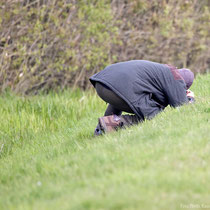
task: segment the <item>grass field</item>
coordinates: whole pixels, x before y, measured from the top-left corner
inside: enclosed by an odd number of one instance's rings
[[[152,120],[131,128],[100,137],[94,138],[93,131],[97,123],[97,118],[103,115],[106,104],[96,96],[94,90],[85,93],[78,91],[66,91],[61,93],[29,97],[19,97],[7,92],[0,97],[0,210],[15,209],[101,209],[151,209],[210,209],[210,78],[210,74],[203,76],[197,76],[192,89],[196,96],[196,103],[192,105],[186,105],[176,109],[168,108]]]

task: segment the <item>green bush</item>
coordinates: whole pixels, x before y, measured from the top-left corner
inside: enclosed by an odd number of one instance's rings
[[[209,69],[210,57],[210,51],[208,47],[210,44],[210,36],[209,32],[210,24],[210,9],[209,1],[198,1],[188,0],[184,1],[182,0],[170,1],[162,0],[158,1],[154,0],[149,1],[137,0],[133,0],[129,3],[119,4],[114,4],[118,9],[123,8],[118,18],[122,20],[127,20],[120,23],[119,25],[121,40],[123,40],[124,45],[116,48],[115,54],[117,54],[117,60],[144,59],[165,63],[170,63],[175,65],[178,67],[187,67],[191,69],[196,73],[198,72],[202,73]]]
[[[2,89],[10,87],[17,92],[28,93],[32,92],[36,93],[39,90],[48,90],[52,88],[65,87],[69,85],[79,85],[85,88],[86,84],[87,72],[93,73],[107,64],[112,60],[109,52],[113,43],[117,42],[113,36],[117,33],[117,29],[112,22],[113,17],[110,5],[103,1],[93,3],[93,1],[76,1],[72,3],[64,0],[58,1],[53,1],[49,0],[44,2],[40,1],[21,1],[14,3],[9,3],[5,2],[1,8],[1,32],[1,46],[2,44],[1,57],[2,63],[0,70],[2,75],[1,82]]]
[[[48,0],[23,0],[9,1],[3,0],[0,9],[0,87],[1,91],[9,88],[16,92],[25,94],[43,91],[47,92],[51,89],[62,89],[69,86],[74,87],[80,87],[86,90],[89,86],[88,77],[113,62],[134,59],[146,59],[166,63],[170,63],[180,67],[189,67],[195,72],[204,72],[209,69],[210,56],[210,51],[208,47],[210,44],[209,32],[210,20],[209,2],[204,0],[201,2],[176,0],[172,2],[164,0],[157,1],[153,0],[149,1],[137,0],[126,1],[108,0],[92,1],[94,0],[81,0],[77,1],[63,0],[56,1]]]

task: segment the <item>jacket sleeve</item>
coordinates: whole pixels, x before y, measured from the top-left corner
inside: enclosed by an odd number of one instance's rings
[[[174,80],[176,81],[172,84],[167,86],[167,88],[165,90],[165,94],[168,101],[168,104],[173,107],[181,106],[182,105],[188,102],[187,96],[186,93],[185,85],[183,81],[179,80]]]
[[[144,119],[151,119],[160,112],[164,109],[160,104],[151,98],[151,95],[153,94],[146,93],[142,93],[141,98],[136,102],[135,107],[137,110],[138,111],[142,113],[144,117]]]

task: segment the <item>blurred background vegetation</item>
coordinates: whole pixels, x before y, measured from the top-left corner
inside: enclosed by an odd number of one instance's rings
[[[210,70],[210,0],[152,0],[148,1],[142,0],[1,0],[0,11],[0,91],[10,89],[17,93],[26,94],[35,94],[68,87],[87,89],[91,86],[88,80],[89,76],[99,71],[109,64],[116,62],[134,59],[143,59],[172,64],[180,68],[185,67],[189,68],[196,73],[204,73]]]

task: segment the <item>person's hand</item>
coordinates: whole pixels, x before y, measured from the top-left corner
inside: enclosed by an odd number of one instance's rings
[[[194,92],[192,92],[192,91],[188,89],[187,92],[186,92],[189,103],[191,103],[195,102],[194,96]]]
[[[187,92],[187,97],[193,97],[194,99],[194,92],[192,92],[192,91],[188,89]]]

